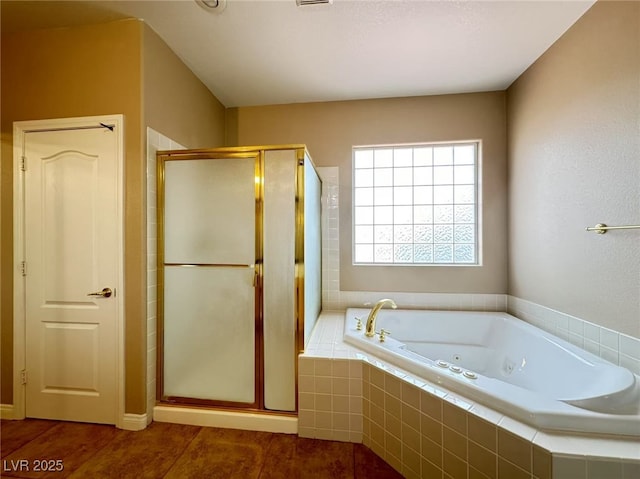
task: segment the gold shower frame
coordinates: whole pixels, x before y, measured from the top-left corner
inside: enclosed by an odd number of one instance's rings
[[[198,406],[237,410],[249,410],[267,414],[296,415],[298,408],[298,354],[304,352],[304,313],[305,309],[304,288],[304,256],[304,229],[305,225],[304,210],[305,206],[304,189],[305,182],[304,171],[305,162],[308,161],[317,174],[317,170],[304,143],[279,145],[213,148],[209,149],[167,150],[157,152],[157,240],[158,244],[157,279],[157,356],[156,379],[156,402],[163,405]],[[195,160],[202,159],[235,159],[255,159],[255,261],[254,265],[255,305],[255,380],[254,403],[248,403],[183,397],[165,396],[164,391],[164,257],[165,161]],[[295,194],[295,230],[294,275],[295,333],[294,349],[292,353],[295,366],[295,411],[279,411],[265,409],[264,403],[263,324],[263,241],[264,173],[265,152],[270,150],[295,150],[296,155]]]

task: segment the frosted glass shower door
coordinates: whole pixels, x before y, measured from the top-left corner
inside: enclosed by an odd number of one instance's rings
[[[179,159],[164,162],[164,180],[163,317],[163,396],[251,404],[256,402],[255,308],[256,218],[256,158],[233,158],[229,159]]]

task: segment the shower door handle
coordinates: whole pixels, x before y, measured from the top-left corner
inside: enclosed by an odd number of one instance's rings
[[[112,289],[107,287],[104,287],[102,291],[90,293],[87,294],[87,296],[94,297],[101,297],[110,298],[113,293]]]

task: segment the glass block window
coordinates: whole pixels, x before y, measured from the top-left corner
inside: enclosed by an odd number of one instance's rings
[[[353,147],[353,174],[354,264],[478,264],[477,240],[478,236],[477,206],[478,202],[478,142],[463,142],[459,143]]]

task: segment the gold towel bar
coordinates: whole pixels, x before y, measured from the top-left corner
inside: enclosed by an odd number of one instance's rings
[[[605,234],[608,230],[631,229],[640,229],[640,225],[635,225],[613,226],[607,226],[606,224],[600,223],[595,225],[595,227],[587,227],[585,231],[594,231],[598,234]]]

